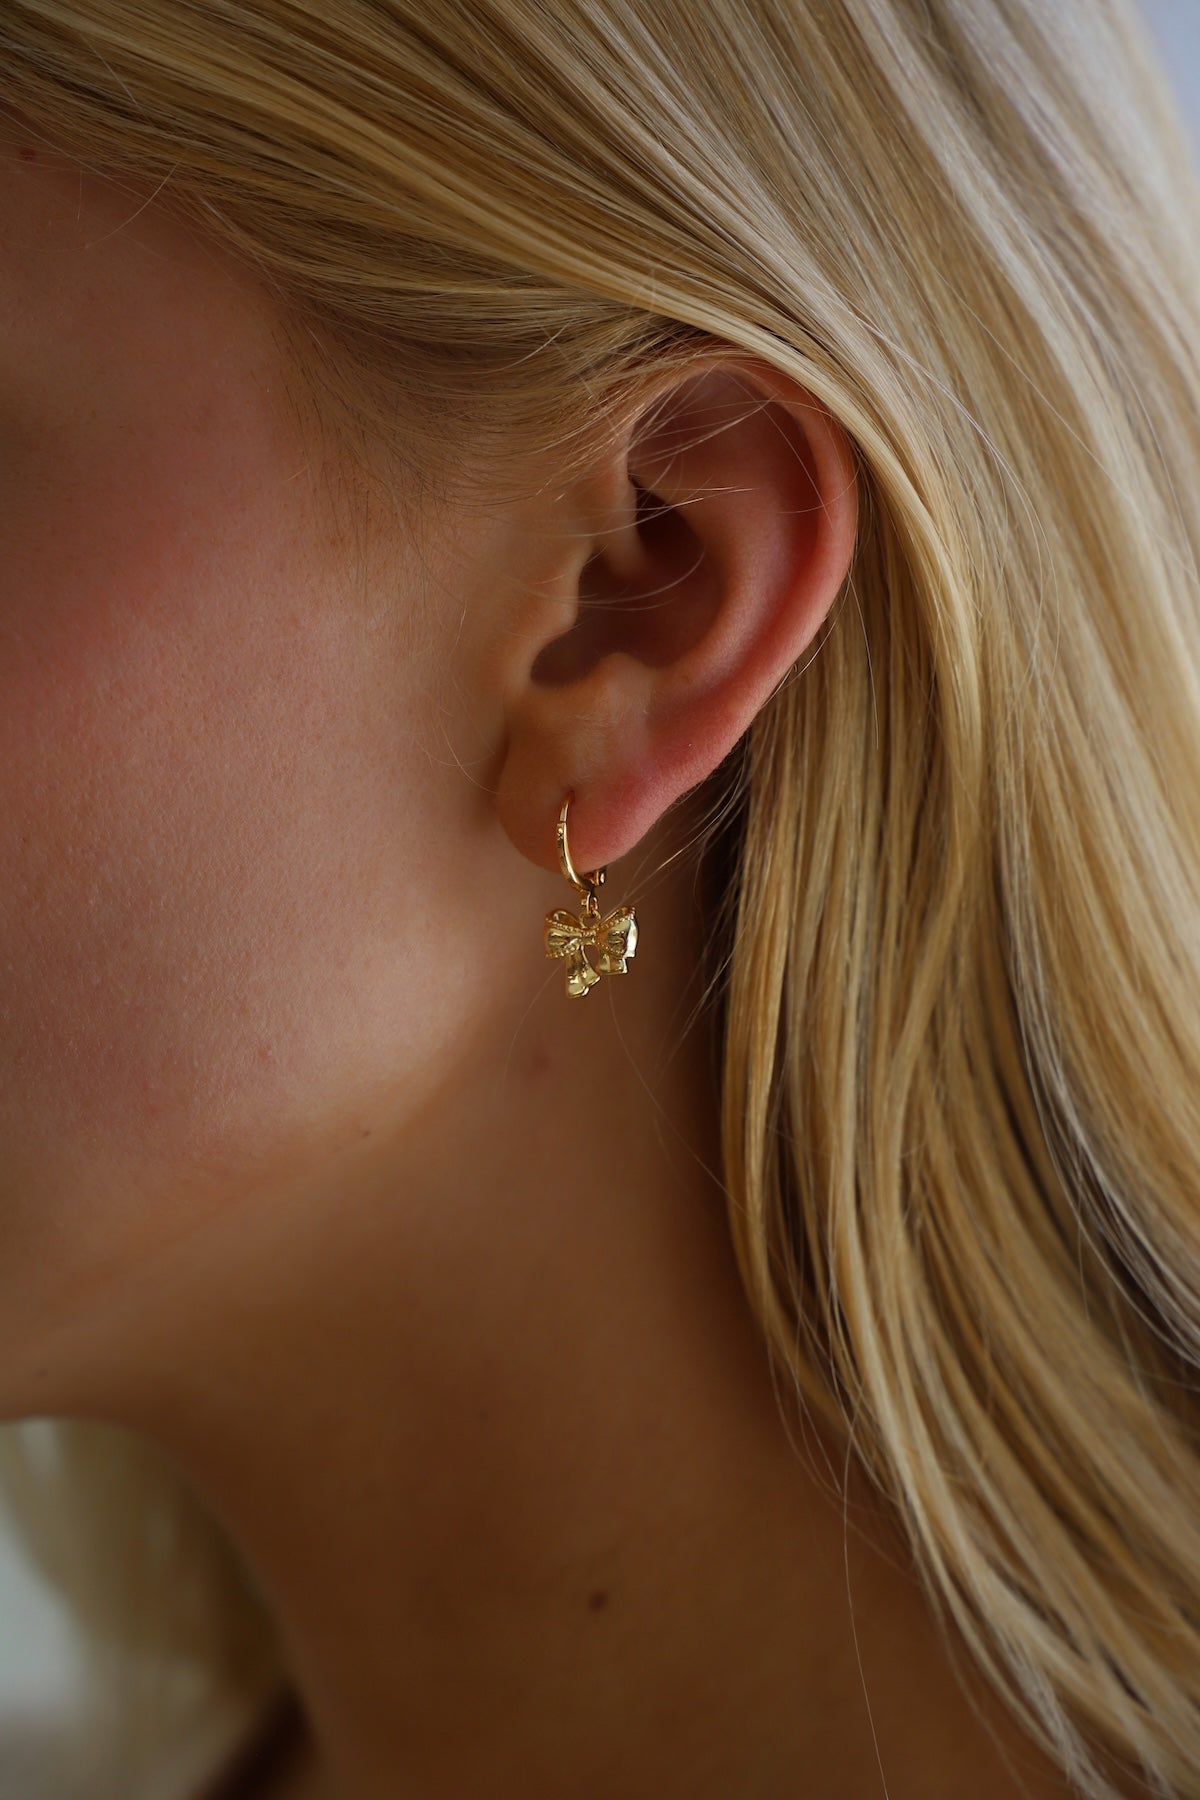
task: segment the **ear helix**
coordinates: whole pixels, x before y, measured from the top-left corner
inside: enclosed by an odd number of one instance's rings
[[[598,895],[606,874],[605,867],[582,875],[576,871],[570,855],[567,833],[567,813],[574,793],[567,792],[556,827],[556,842],[563,878],[584,897],[578,917],[562,907],[548,912],[545,918],[544,937],[546,957],[565,959],[565,987],[568,998],[584,998],[605,974],[625,974],[637,947],[638,930],[634,907],[625,905],[602,917]]]

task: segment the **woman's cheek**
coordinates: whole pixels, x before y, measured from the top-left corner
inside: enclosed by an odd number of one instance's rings
[[[290,673],[280,680],[278,649],[264,659],[250,591],[239,619],[227,570],[223,586],[190,595],[187,567],[176,557],[171,591],[151,586],[147,565],[130,555],[101,581],[74,581],[67,606],[50,586],[40,607],[31,586],[22,597],[42,626],[28,629],[0,665],[0,969],[0,1086],[18,1082],[25,1108],[128,1139],[139,1131],[218,1129],[231,1104],[279,1065],[278,994],[305,932],[302,846],[311,872],[320,855],[320,793],[298,781],[297,731],[312,730],[313,697],[303,633],[292,627]]]

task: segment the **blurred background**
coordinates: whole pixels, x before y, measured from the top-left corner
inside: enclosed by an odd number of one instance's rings
[[[1190,119],[1194,141],[1200,149],[1200,0],[1142,0],[1143,10],[1162,47],[1168,67]]]
[[[70,1623],[54,1596],[26,1564],[0,1507],[0,1741],[20,1736],[34,1744],[72,1705],[77,1674]],[[1184,105],[1200,156],[1200,0],[1141,0],[1147,18],[1162,47],[1166,67]],[[23,1783],[20,1800],[50,1800],[50,1789],[44,1788],[37,1794]],[[10,1800],[7,1788],[1,1800]]]

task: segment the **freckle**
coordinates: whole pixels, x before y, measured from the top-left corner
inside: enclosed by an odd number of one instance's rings
[[[608,1590],[598,1589],[590,1593],[588,1597],[588,1607],[590,1611],[597,1612],[605,1608],[609,1599]]]

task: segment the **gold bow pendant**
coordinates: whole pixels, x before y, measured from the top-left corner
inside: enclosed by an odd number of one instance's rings
[[[627,972],[627,960],[635,954],[637,943],[637,925],[634,910],[626,905],[601,919],[597,906],[595,917],[589,915],[585,906],[583,917],[577,917],[565,909],[556,909],[546,917],[545,944],[547,957],[566,959],[566,990],[568,997],[583,997],[600,979],[601,974],[623,974]],[[594,966],[588,959],[584,946],[592,946],[596,952]]]
[[[546,957],[565,959],[566,994],[571,998],[585,997],[603,974],[625,974],[637,947],[638,929],[634,907],[625,905],[602,917],[599,904],[599,890],[605,880],[605,868],[580,876],[573,867],[567,842],[566,821],[571,794],[567,794],[556,829],[557,849],[564,878],[584,896],[580,916],[558,907],[546,915],[544,936]],[[594,961],[586,953],[592,949]]]

